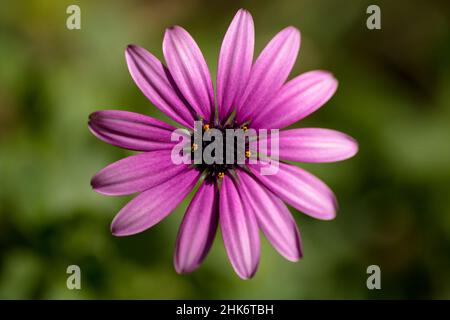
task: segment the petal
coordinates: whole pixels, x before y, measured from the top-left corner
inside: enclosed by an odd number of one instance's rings
[[[143,231],[151,227],[159,222],[167,216],[187,195],[194,187],[199,177],[199,172],[196,170],[190,170],[179,175],[175,178],[167,181],[140,194],[132,200],[124,207],[120,211],[115,217],[111,225],[111,232],[116,236],[125,236],[135,234]]]
[[[267,187],[270,191],[295,208],[315,218],[325,220],[330,220],[335,217],[337,208],[337,202],[331,189],[319,179],[306,171],[295,166],[279,162],[279,168],[277,173],[272,175],[264,175],[260,174],[261,168],[267,164],[265,160],[257,164],[253,164],[249,165],[250,170],[254,173],[255,177]],[[274,165],[278,162],[273,161]]]
[[[219,116],[222,121],[226,120],[233,110],[237,100],[245,88],[249,77],[252,64],[254,47],[254,26],[252,17],[250,13],[244,9],[240,9],[235,16],[228,29],[223,40],[218,62],[217,81],[217,95]]]
[[[194,40],[186,30],[179,26],[175,26],[166,30],[163,42],[163,52],[170,72],[183,95],[197,113],[205,119],[212,120],[211,116],[214,112],[214,95],[212,83],[208,67],[202,54],[200,49]]]
[[[175,143],[171,141],[171,134],[176,128],[160,120],[136,113],[116,110],[103,110],[92,113],[89,117],[89,121],[88,126],[92,133],[100,139],[108,143],[122,148],[141,151],[151,151],[167,149],[172,149]]]
[[[274,140],[278,140],[279,152],[279,158],[283,160],[302,162],[318,162],[316,163],[333,162],[348,159],[356,154],[358,150],[358,145],[355,139],[343,133],[334,130],[317,128],[303,128],[280,131],[278,137],[272,136],[269,138],[271,142],[260,144],[268,148],[260,148],[260,152],[270,155],[270,145]]]
[[[172,178],[189,169],[188,165],[183,164],[179,165],[173,164],[171,157],[171,150],[162,150],[144,153],[127,157],[111,164],[100,171],[91,179],[91,184],[95,191],[102,194],[115,196],[118,195],[125,195],[143,191],[158,185]]]
[[[178,273],[188,273],[194,271],[203,261],[210,249],[216,234],[218,222],[218,191],[216,185],[204,181],[193,198],[187,209],[180,227],[177,239],[174,260],[175,268]]]
[[[244,207],[235,184],[230,177],[225,176],[222,181],[220,193],[220,222],[225,248],[231,263],[236,273],[243,279],[251,278],[255,273],[259,264],[260,250],[260,243],[257,222],[252,211],[244,211]]]
[[[239,175],[241,185],[240,190],[244,203],[249,205],[253,211],[260,227],[272,245],[282,256],[291,261],[298,261],[302,256],[300,236],[296,223],[288,209],[284,203],[248,174],[241,171]]]
[[[300,32],[295,27],[287,27],[277,34],[268,44],[259,56],[252,68],[248,84],[242,96],[237,103],[238,107],[237,118],[238,122],[242,123],[250,119],[256,114],[260,112],[262,108],[274,95],[286,80],[296,60],[300,45]]]
[[[129,45],[126,50],[126,61],[131,75],[136,84],[148,99],[159,109],[174,120],[187,127],[193,128],[194,124],[194,112],[182,96],[175,84],[172,77],[167,69],[159,60],[146,50],[136,45]]]
[[[252,120],[252,127],[257,128],[283,128],[292,124],[304,118],[318,109],[328,101],[333,95],[337,89],[338,83],[331,73],[317,70],[319,71],[312,71],[302,74],[285,84],[263,109],[259,114],[256,114]]]

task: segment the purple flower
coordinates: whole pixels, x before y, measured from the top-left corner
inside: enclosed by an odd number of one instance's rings
[[[259,172],[265,161],[254,164],[208,165],[173,164],[170,154],[177,142],[171,141],[171,134],[176,128],[159,120],[132,112],[105,110],[90,114],[89,128],[98,138],[116,146],[143,152],[118,161],[104,168],[93,177],[91,184],[96,192],[113,196],[140,193],[115,216],[111,226],[112,233],[117,236],[125,236],[142,232],[164,219],[189,193],[200,179],[201,183],[186,211],[177,237],[174,262],[177,273],[190,272],[197,268],[207,255],[220,224],[225,247],[234,270],[243,279],[251,278],[257,270],[260,254],[260,228],[279,254],[291,261],[298,261],[302,255],[300,235],[295,222],[284,202],[314,218],[326,220],[335,218],[337,204],[334,194],[321,180],[298,167],[279,161],[279,171],[273,175],[263,175]],[[126,59],[131,76],[144,95],[161,111],[192,132],[195,120],[202,120],[204,130],[232,128],[277,129],[286,127],[311,114],[329,100],[337,88],[337,81],[330,73],[323,71],[310,71],[286,82],[298,54],[300,43],[300,33],[295,27],[288,27],[279,32],[267,45],[253,64],[254,30],[252,16],[245,10],[239,10],[225,34],[219,57],[216,86],[217,112],[212,79],[205,60],[196,43],[186,30],[178,26],[167,29],[163,40],[163,51],[167,67],[142,47],[131,45],[126,48]],[[269,136],[270,144],[277,138],[280,160],[304,162],[332,162],[346,159],[356,154],[358,147],[356,141],[345,134],[330,129],[302,128],[281,131],[278,137]]]

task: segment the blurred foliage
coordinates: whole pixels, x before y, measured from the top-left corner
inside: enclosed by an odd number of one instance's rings
[[[266,298],[281,299],[352,298],[450,298],[450,7],[448,1],[378,1],[382,11],[382,30],[371,31],[366,28],[366,8],[372,1],[293,0],[271,1],[213,1],[207,0],[179,1],[8,1],[2,0],[0,15],[0,298],[82,299],[91,298]],[[327,69],[335,74],[340,83],[337,94],[326,106],[297,125],[334,128],[353,135],[360,143],[360,152],[355,158],[341,163],[304,165],[334,188],[340,202],[338,217],[330,222],[314,220],[292,210],[301,230],[305,256],[298,264],[285,261],[263,240],[261,267],[253,280],[243,282],[234,273],[226,257],[220,233],[209,256],[199,270],[189,275],[177,275],[173,268],[172,258],[176,234],[187,200],[168,218],[153,228],[133,237],[115,238],[109,233],[109,225],[114,215],[130,198],[109,198],[94,193],[89,186],[90,177],[100,168],[131,153],[100,142],[87,131],[88,114],[99,109],[113,108],[140,112],[165,119],[138,90],[128,73],[124,58],[124,49],[128,43],[137,43],[162,58],[161,45],[164,29],[174,23],[186,27],[198,42],[214,76],[221,40],[236,10],[241,7],[249,9],[255,19],[257,51],[279,30],[287,25],[294,25],[302,31],[301,53],[291,76],[310,69]],[[66,266],[76,264],[82,268],[82,290],[69,291],[66,287]],[[382,272],[382,290],[369,291],[366,287],[366,267],[372,264],[380,265]],[[71,4],[81,5],[82,30],[66,30],[66,7]]]

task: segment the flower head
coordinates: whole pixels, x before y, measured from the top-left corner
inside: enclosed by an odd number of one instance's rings
[[[260,253],[259,229],[263,232],[275,249],[288,260],[297,261],[302,255],[299,230],[285,203],[315,218],[327,220],[335,217],[337,205],[333,192],[319,179],[301,168],[281,161],[316,162],[328,162],[344,160],[357,153],[357,142],[345,134],[329,129],[307,128],[284,130],[275,135],[258,136],[259,153],[267,155],[252,162],[255,154],[246,143],[242,152],[245,162],[240,164],[235,160],[225,163],[174,163],[172,153],[178,142],[171,139],[176,128],[157,119],[126,111],[103,110],[90,114],[89,129],[99,138],[113,145],[143,152],[118,161],[104,168],[93,177],[91,184],[96,192],[114,196],[140,193],[115,216],[111,226],[112,233],[117,236],[126,236],[142,232],[164,219],[190,192],[199,180],[200,186],[186,210],[177,238],[174,261],[177,272],[191,272],[199,266],[209,252],[219,224],[227,253],[235,272],[243,279],[251,278],[257,270]],[[127,46],[126,59],[131,76],[144,95],[159,109],[186,129],[188,153],[192,161],[197,150],[211,147],[212,140],[194,142],[195,133],[209,134],[213,132],[224,133],[228,130],[282,129],[304,118],[319,108],[329,100],[337,88],[337,80],[327,71],[310,71],[285,82],[296,60],[300,45],[300,33],[295,27],[288,27],[279,32],[266,46],[253,64],[254,38],[253,20],[249,12],[241,9],[236,14],[224,37],[219,56],[215,95],[209,70],[199,47],[186,30],[178,26],[167,29],[164,36],[163,49],[166,65],[144,49],[135,45]],[[263,167],[276,162],[277,172],[271,175],[261,174]],[[224,153],[237,156],[240,152],[233,139],[231,150],[224,147]],[[196,129],[194,121],[200,121],[201,126]],[[276,153],[268,146],[277,145]]]

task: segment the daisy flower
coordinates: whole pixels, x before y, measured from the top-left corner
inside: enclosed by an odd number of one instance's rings
[[[335,218],[337,204],[334,194],[322,181],[307,171],[282,161],[313,162],[332,162],[346,159],[356,154],[358,147],[356,141],[345,134],[330,129],[308,128],[285,130],[265,139],[271,144],[278,143],[280,161],[274,160],[279,170],[274,175],[262,175],[261,170],[267,161],[261,159],[254,163],[218,165],[173,163],[171,153],[178,142],[171,140],[175,127],[160,120],[136,113],[114,110],[102,110],[89,115],[89,128],[96,137],[112,145],[141,152],[118,161],[104,168],[92,178],[91,185],[96,192],[111,196],[139,194],[123,207],[113,220],[110,231],[117,236],[127,236],[141,232],[153,226],[169,215],[199,182],[199,187],[187,208],[178,233],[174,257],[175,270],[180,273],[191,272],[201,264],[210,250],[219,225],[227,254],[234,270],[243,279],[251,278],[257,270],[260,256],[260,229],[280,255],[291,261],[298,261],[302,256],[300,235],[295,221],[285,203],[314,218],[326,220]],[[191,35],[180,26],[169,27],[164,34],[163,51],[166,65],[145,49],[135,45],[129,45],[126,50],[126,61],[133,80],[145,96],[160,110],[193,134],[195,121],[201,121],[203,133],[213,128],[222,131],[226,129],[282,129],[313,113],[331,98],[337,87],[337,81],[330,72],[322,71],[309,71],[286,82],[297,57],[300,45],[300,33],[295,27],[287,27],[274,36],[253,63],[254,45],[254,24],[250,13],[242,9],[237,12],[224,37],[219,55],[215,94],[209,70],[201,51]],[[194,151],[199,146],[191,142],[189,146]]]

